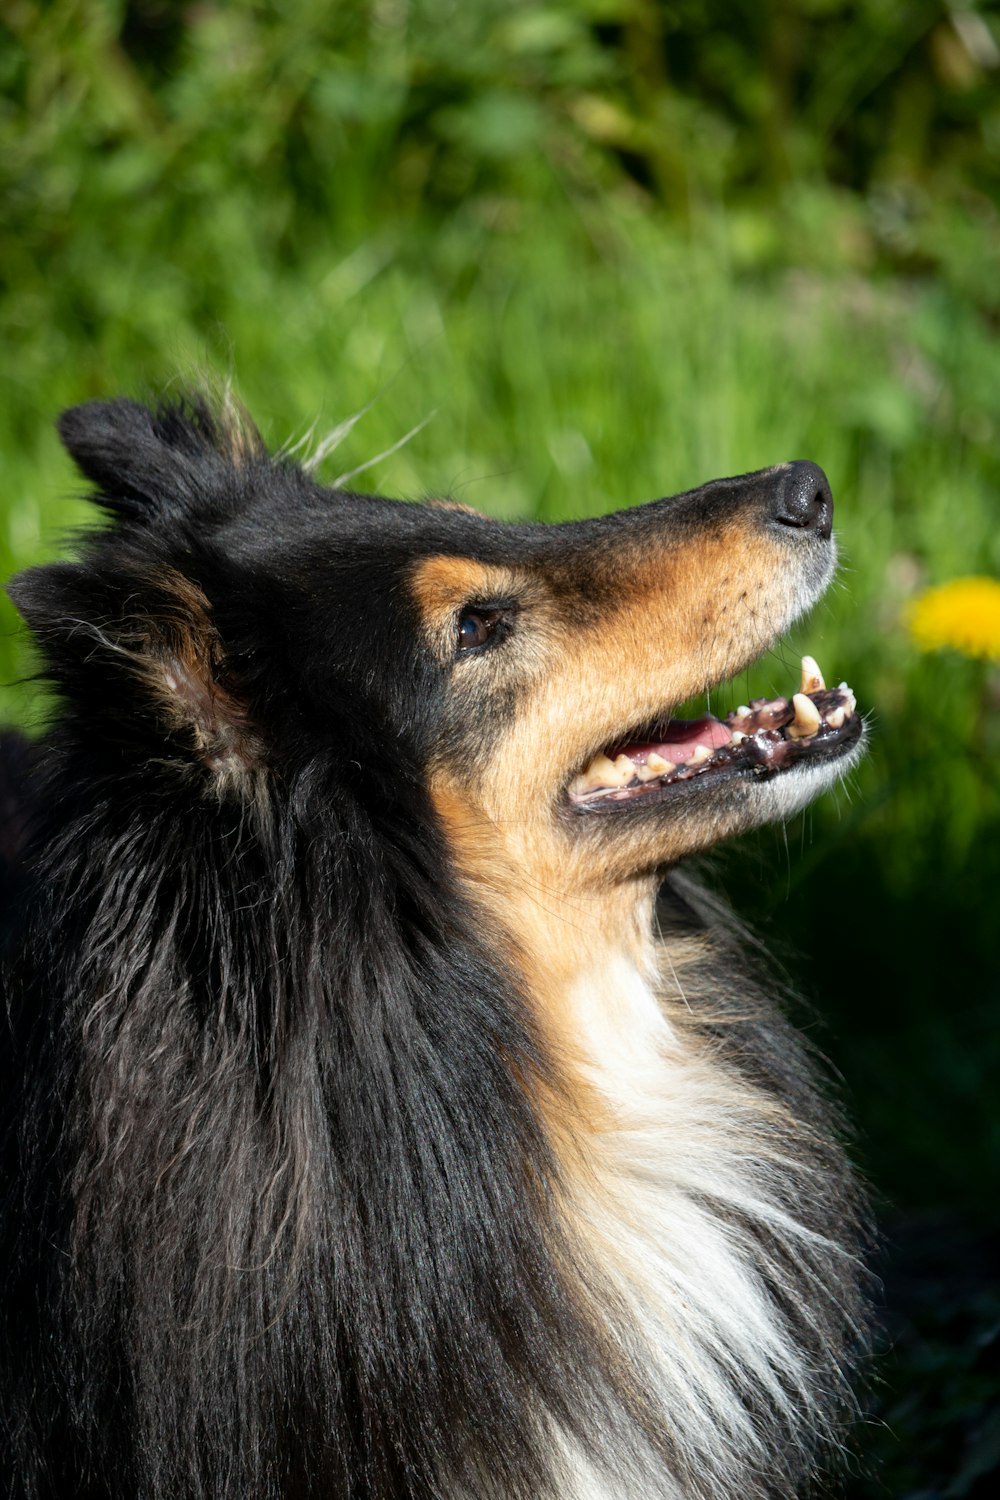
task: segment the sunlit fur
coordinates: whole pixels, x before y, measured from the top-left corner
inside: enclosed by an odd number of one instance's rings
[[[6,890],[0,1097],[3,1130],[1,1492],[24,1500],[789,1500],[845,1440],[852,1371],[865,1345],[860,1202],[815,1063],[781,1014],[781,986],[768,960],[677,862],[723,838],[801,807],[858,756],[860,744],[769,777],[705,778],[660,803],[599,817],[572,808],[566,786],[585,763],[756,658],[827,585],[836,559],[829,535],[780,519],[784,465],[584,523],[509,526],[447,504],[408,505],[326,489],[288,460],[270,459],[249,421],[196,400],[152,410],[131,402],[96,403],[65,413],[60,431],[108,517],[69,561],[26,572],[10,588],[34,634],[60,706],[37,754],[10,740],[0,761],[0,877]],[[465,651],[460,626],[470,611],[491,633]]]

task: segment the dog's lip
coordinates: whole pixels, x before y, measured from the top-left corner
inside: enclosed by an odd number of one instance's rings
[[[566,793],[573,809],[609,811],[659,801],[696,782],[705,789],[717,781],[738,776],[768,777],[787,771],[807,760],[840,755],[856,742],[862,730],[854,694],[845,681],[829,690],[813,657],[803,657],[800,690],[787,698],[757,699],[730,712],[723,721],[708,713],[695,720],[668,719],[652,733],[640,731],[632,738],[594,756],[569,785]]]

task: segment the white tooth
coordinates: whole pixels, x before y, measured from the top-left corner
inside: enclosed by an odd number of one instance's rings
[[[709,747],[700,743],[695,746],[695,748],[685,764],[696,766],[704,763],[712,758],[713,752]]]
[[[792,701],[795,711],[795,718],[793,723],[788,726],[787,734],[793,738],[805,738],[813,736],[819,728],[821,723],[821,717],[814,703],[804,693],[796,693],[793,697]]]
[[[845,684],[846,692],[845,690],[846,701],[844,706],[846,718],[849,718],[853,716],[856,710],[857,702],[854,694]]]
[[[741,743],[747,739],[748,735],[741,731],[734,731],[731,737],[731,742],[737,744]]]
[[[630,757],[621,752],[614,761],[614,771],[620,779],[618,784],[625,785],[635,777],[637,772],[637,767]]]
[[[749,707],[745,705],[739,705],[736,710],[736,717],[747,718],[750,716],[751,711]]]
[[[807,694],[825,689],[825,681],[816,660],[807,654],[801,658],[801,690],[803,694]]]
[[[668,774],[676,769],[675,764],[664,758],[655,752],[651,752],[647,757],[646,765],[655,775],[660,776]]]
[[[620,784],[614,764],[605,754],[598,754],[587,766],[579,779],[585,783],[588,789],[593,789],[597,787]]]
[[[846,716],[846,711],[844,706],[839,706],[827,714],[825,721],[831,728],[838,729],[843,726]]]

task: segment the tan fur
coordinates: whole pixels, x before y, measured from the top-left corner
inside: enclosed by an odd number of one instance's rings
[[[521,985],[555,1069],[555,1080],[536,1101],[561,1168],[556,1194],[573,1261],[567,1277],[602,1338],[636,1423],[627,1468],[614,1475],[556,1427],[550,1437],[565,1500],[662,1500],[766,1492],[772,1456],[753,1416],[756,1398],[783,1415],[804,1446],[825,1430],[821,1380],[780,1310],[780,1291],[821,1306],[845,1253],[807,1209],[813,1189],[810,1160],[828,1149],[768,1086],[757,1087],[720,1044],[719,1021],[738,1025],[744,1003],[770,1005],[696,935],[657,941],[654,901],[665,871],[684,856],[749,827],[797,811],[856,759],[860,749],[768,779],[725,780],[622,814],[572,806],[567,786],[597,752],[610,753],[672,716],[682,703],[757,659],[829,582],[835,557],[770,524],[764,507],[687,509],[674,525],[667,506],[605,530],[555,529],[532,565],[511,569],[439,555],[415,565],[411,584],[427,635],[450,674],[448,726],[429,770],[431,793],[454,866]],[[492,606],[506,621],[496,648],[462,650],[458,632],[463,609]],[[660,1444],[663,1432],[682,1455],[699,1455],[701,1473],[686,1486]]]
[[[427,502],[432,508],[451,511],[455,511],[470,515],[483,516],[483,512],[466,503],[448,499],[434,499]]]
[[[242,468],[255,461],[263,460],[266,456],[266,449],[258,429],[249,414],[235,396],[229,386],[224,385],[215,404],[219,452],[237,468]]]
[[[203,764],[226,783],[259,765],[264,749],[247,718],[245,708],[219,677],[224,653],[207,598],[196,585],[173,570],[166,569],[149,581],[157,596],[157,607],[141,634],[121,636],[121,649],[132,656],[135,671],[144,679],[161,711],[166,727],[186,729],[193,735],[195,753]]]
[[[513,593],[522,599],[517,648],[508,664],[473,659],[455,664],[455,691],[461,692],[463,675],[496,673],[495,692],[517,693],[517,716],[499,744],[484,747],[485,762],[438,768],[436,784],[449,809],[449,827],[464,829],[457,856],[469,879],[481,886],[488,875],[494,908],[509,907],[505,927],[521,930],[524,886],[567,911],[595,896],[606,911],[609,882],[670,863],[698,845],[686,823],[676,840],[667,819],[637,838],[624,831],[599,853],[568,833],[555,814],[560,791],[587,759],[631,726],[660,717],[713,682],[737,672],[760,654],[787,622],[794,608],[786,553],[753,528],[732,523],[696,537],[682,547],[616,550],[598,570],[595,585],[611,597],[607,607],[582,619],[565,603],[565,581],[535,573],[529,578],[461,558],[435,557],[418,566],[412,586],[429,631],[445,652],[450,651],[456,614],[465,603]],[[707,826],[702,842],[714,842],[724,831]]]
[[[600,1019],[580,1017],[578,996],[588,991],[610,1032],[616,1025],[617,989],[609,977],[625,968],[651,975],[658,962],[650,944],[657,869],[730,830],[716,827],[709,812],[693,831],[688,820],[661,819],[638,830],[619,828],[614,839],[584,840],[560,818],[559,799],[567,782],[590,756],[634,725],[657,718],[711,683],[741,669],[767,646],[789,617],[788,553],[753,526],[730,522],[677,546],[610,548],[606,556],[590,561],[589,595],[608,602],[582,617],[566,606],[567,577],[537,572],[528,577],[461,558],[436,556],[417,566],[412,586],[428,630],[445,654],[451,651],[457,613],[467,604],[513,594],[521,601],[516,652],[503,662],[474,658],[455,664],[455,692],[465,680],[478,688],[484,672],[497,674],[491,690],[516,694],[516,716],[498,744],[484,746],[481,760],[434,767],[431,790],[458,868],[506,940],[554,1053],[562,1062],[581,1116],[594,1126],[606,1107],[592,1085],[582,1038]]]

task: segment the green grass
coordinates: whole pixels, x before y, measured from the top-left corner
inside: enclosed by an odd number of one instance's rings
[[[867,172],[867,195],[822,177],[820,141],[796,137],[796,161],[768,158],[755,180],[724,145],[742,125],[689,94],[629,73],[627,3],[599,5],[603,34],[573,5],[461,8],[447,25],[430,0],[404,10],[305,6],[294,26],[279,5],[207,7],[197,21],[161,23],[168,10],[138,6],[148,29],[127,35],[115,5],[15,6],[0,56],[7,98],[0,115],[0,260],[8,280],[0,290],[1,572],[60,554],[65,531],[88,516],[51,424],[61,406],[98,395],[155,393],[208,376],[231,379],[273,446],[310,441],[365,409],[323,472],[330,479],[367,463],[425,421],[408,445],[357,475],[354,484],[405,497],[449,493],[501,517],[588,515],[792,457],[817,459],[833,481],[845,569],[825,601],[729,695],[788,689],[805,648],[873,714],[872,752],[851,785],[783,834],[743,842],[725,859],[727,887],[779,945],[808,955],[797,967],[829,1022],[825,1043],[847,1076],[865,1154],[885,1192],[906,1202],[980,1202],[997,1160],[990,1080],[1000,1056],[990,1009],[997,996],[990,893],[1000,877],[997,674],[956,657],[921,658],[901,624],[912,591],[966,572],[1000,573],[997,299],[981,253],[989,237],[993,115],[984,101],[975,157],[977,88],[943,90],[905,37],[878,53],[916,60],[883,112],[895,120],[891,160],[855,143],[849,172]],[[44,714],[9,604],[0,605],[0,719],[37,725]],[[865,39],[838,34],[838,89],[863,112],[877,99],[844,72]],[[947,130],[947,150],[906,136],[904,94]],[[686,189],[661,133],[635,127],[643,108],[685,141]],[[886,194],[884,175],[902,159],[927,197]],[[673,40],[712,48],[691,14]],[[935,197],[931,174],[948,161],[954,178]],[[732,109],[756,110],[752,89]],[[753,37],[735,39],[752,63]]]
[[[830,798],[792,832],[793,856],[767,835],[728,860],[734,893],[791,943],[832,957],[813,974],[821,1000],[828,989],[839,1033],[831,1043],[850,1064],[874,1164],[895,1193],[972,1196],[992,1129],[986,1078],[998,1051],[980,1010],[989,1000],[975,971],[990,942],[977,889],[997,876],[997,719],[984,708],[991,688],[982,668],[955,658],[922,659],[909,643],[899,614],[907,589],[968,571],[1000,572],[988,392],[1000,386],[998,351],[938,290],[892,284],[870,288],[851,278],[741,277],[727,261],[724,222],[712,242],[694,246],[626,212],[606,213],[600,253],[572,212],[548,209],[506,233],[483,229],[450,279],[417,253],[369,243],[272,278],[263,307],[236,278],[211,330],[158,316],[156,263],[131,288],[94,371],[66,359],[57,343],[30,396],[4,402],[0,439],[5,456],[4,569],[57,554],[65,526],[86,517],[50,423],[61,404],[91,395],[164,389],[207,370],[229,374],[274,446],[322,432],[373,401],[325,468],[330,479],[369,460],[430,416],[408,445],[353,481],[398,496],[450,493],[498,515],[557,519],[634,503],[717,476],[804,455],[823,463],[834,485],[845,570],[825,602],[729,694],[788,690],[800,650],[809,649],[835,679],[846,676],[873,717],[873,751],[849,790]],[[3,717],[32,721],[32,690],[4,688]],[[14,636],[3,640],[3,680],[18,673]],[[957,1118],[973,1143],[957,1162],[951,1142]],[[940,1004],[952,984],[964,992],[959,1013]]]
[[[1000,576],[1000,282],[995,271],[1000,173],[1000,101],[986,27],[1000,37],[997,0],[970,7],[846,0],[735,7],[721,0],[362,0],[350,5],[262,0],[180,7],[150,0],[16,0],[0,21],[0,575],[65,553],[65,533],[91,516],[52,425],[63,405],[117,393],[152,396],[205,378],[231,380],[272,445],[314,445],[349,414],[361,415],[322,471],[328,480],[367,464],[354,484],[407,498],[448,493],[499,516],[553,519],[600,512],[792,457],[816,459],[832,478],[844,569],[824,602],[713,705],[793,685],[801,650],[853,685],[872,722],[871,753],[854,778],[791,826],[739,841],[716,858],[718,877],[816,1008],[812,1031],[843,1076],[859,1155],[887,1212],[943,1209],[948,1255],[963,1241],[948,1226],[995,1224],[998,1183],[996,890],[1000,889],[1000,667],[916,652],[902,622],[907,599],[922,586],[973,572]],[[885,1409],[899,1439],[873,1433],[888,1458],[870,1493],[971,1496],[991,1433],[979,1380],[995,1312],[944,1318],[940,1276],[922,1287],[936,1313],[900,1336]],[[40,728],[46,711],[12,607],[0,597],[0,720]],[[417,426],[405,447],[371,464]]]

